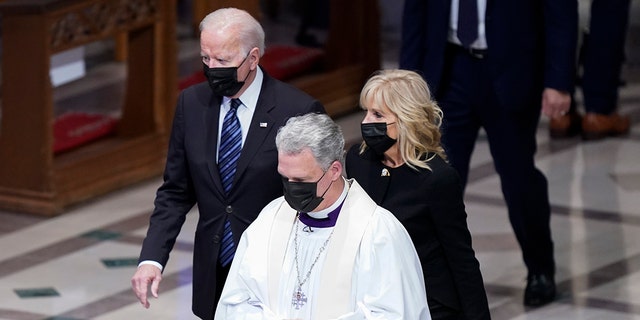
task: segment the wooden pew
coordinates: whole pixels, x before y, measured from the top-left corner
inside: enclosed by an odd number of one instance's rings
[[[167,125],[170,111],[175,106],[177,81],[175,19],[175,0],[135,0],[127,1],[93,0],[7,0],[0,4],[3,38],[2,77],[2,117],[0,125],[0,209],[47,215],[57,215],[70,205],[160,174],[163,168],[166,150]],[[112,38],[126,33],[127,81],[121,116],[115,135],[59,155],[53,153],[52,125],[54,121],[53,91],[49,77],[50,55],[87,43]]]

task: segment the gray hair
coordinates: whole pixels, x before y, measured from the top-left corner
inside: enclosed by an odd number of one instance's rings
[[[276,145],[279,153],[292,154],[297,154],[308,148],[312,153],[314,157],[323,170],[327,170],[334,161],[342,162],[344,153],[344,139],[341,128],[327,114],[311,113],[304,115],[290,118],[283,127],[279,128],[276,138]]]
[[[264,55],[265,47],[265,34],[263,29],[259,22],[247,12],[243,10],[235,8],[221,8],[210,13],[200,22],[199,29],[201,32],[205,29],[218,30],[227,28],[236,32],[241,44],[244,55],[248,54],[252,48],[257,47],[260,52],[260,56]]]

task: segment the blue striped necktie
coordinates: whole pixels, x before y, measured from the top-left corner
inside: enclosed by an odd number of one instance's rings
[[[220,143],[218,165],[222,183],[225,193],[228,195],[232,187],[234,177],[237,165],[237,161],[240,156],[241,149],[242,135],[240,124],[236,112],[241,103],[240,99],[232,99],[230,109],[225,116],[222,129]],[[228,218],[225,218],[224,230],[219,257],[221,265],[225,267],[230,264],[234,256],[235,251],[230,222]]]
[[[477,0],[459,0],[458,17],[458,24],[457,35],[462,44],[466,48],[470,48],[472,43],[477,39],[478,35],[478,13]]]

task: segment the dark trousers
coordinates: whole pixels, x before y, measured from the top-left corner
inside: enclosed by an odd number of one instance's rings
[[[428,305],[431,317],[432,320],[464,320],[460,311],[449,307],[444,305],[437,301],[432,299],[428,299]]]
[[[522,250],[524,261],[530,273],[543,273],[552,275],[555,270],[550,225],[550,208],[546,177],[535,167],[534,156],[536,149],[536,130],[540,115],[540,101],[525,101],[523,106],[502,106],[495,92],[490,75],[490,66],[487,59],[478,59],[454,46],[449,46],[443,81],[440,89],[436,94],[436,98],[444,114],[442,129],[443,137],[442,141],[450,163],[459,173],[464,184],[467,183],[471,156],[481,127],[486,131],[489,145],[495,168],[500,178],[502,191],[508,210],[510,222]]]
[[[591,6],[588,40],[583,43],[582,60],[583,67],[582,82],[582,88],[585,108],[586,112],[592,112],[600,114],[609,114],[615,111],[618,103],[618,90],[622,65],[624,60],[624,50],[627,31],[630,5],[630,0],[593,0]]]

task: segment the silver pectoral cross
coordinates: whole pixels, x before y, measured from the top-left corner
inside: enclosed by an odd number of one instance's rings
[[[301,287],[297,287],[299,288],[294,292],[292,299],[292,306],[297,310],[298,310],[307,303],[307,299],[306,295],[302,292]]]

